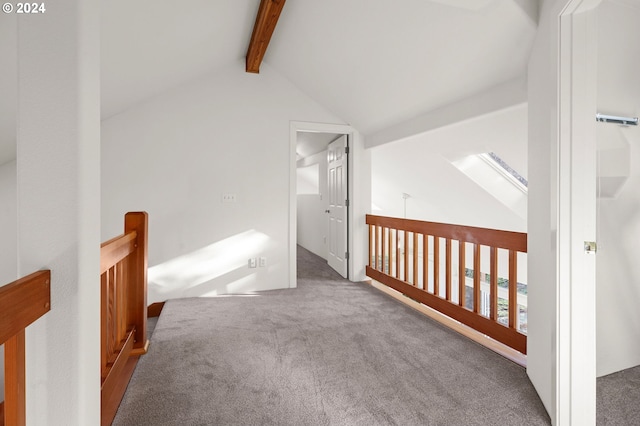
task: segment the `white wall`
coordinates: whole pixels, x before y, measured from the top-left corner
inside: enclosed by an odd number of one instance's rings
[[[150,214],[149,285],[149,303],[176,297],[213,295],[289,287],[288,232],[290,157],[290,120],[338,123],[342,121],[298,90],[265,63],[258,75],[245,73],[243,61],[176,89],[102,122],[102,239],[121,233],[123,215],[126,211],[145,210]],[[267,256],[267,267],[254,269],[247,268],[247,258]],[[236,194],[236,203],[222,203],[222,194]]]
[[[313,165],[317,165],[319,178],[319,190],[317,194],[297,194],[297,238],[298,244],[326,260],[327,258],[328,216],[325,212],[329,207],[327,189],[327,150],[297,161],[298,168]]]
[[[16,171],[16,161],[11,162],[0,165],[0,286],[7,284],[13,281],[17,278],[17,216]]]
[[[7,284],[17,279],[17,217],[16,170],[16,161],[11,162],[0,165],[0,286]],[[3,346],[0,344],[0,401],[4,400],[4,355]]]
[[[612,124],[598,123],[598,144],[603,159],[612,150],[621,149],[627,154],[626,158],[619,159],[608,166],[628,178],[615,198],[599,198],[597,274],[597,375],[604,375],[640,364],[640,279],[637,244],[640,233],[640,127],[622,128]],[[640,38],[640,9],[623,3],[603,2],[598,9],[598,110],[602,113],[637,116],[640,112],[640,83],[637,78],[640,67],[640,47],[627,41]],[[601,168],[601,174],[608,174]]]
[[[54,8],[47,8],[46,19],[18,20],[18,129],[17,148],[18,274],[26,275],[42,268],[51,270],[51,310],[26,329],[26,395],[27,425],[97,425],[100,421],[100,286],[99,270],[100,252],[100,198],[100,83],[99,2],[95,0],[58,0]]]

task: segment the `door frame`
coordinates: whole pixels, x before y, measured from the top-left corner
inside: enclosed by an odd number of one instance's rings
[[[359,243],[354,241],[354,229],[358,228],[356,220],[358,216],[355,212],[355,206],[360,202],[360,192],[356,201],[354,187],[355,177],[354,172],[356,168],[354,162],[358,150],[356,148],[359,134],[351,125],[291,121],[290,126],[290,185],[289,192],[290,196],[289,207],[289,287],[294,289],[297,285],[297,182],[296,148],[298,132],[321,133],[331,133],[343,135],[347,135],[350,152],[347,157],[348,193],[349,205],[347,217],[347,240],[349,256],[348,263],[348,276],[351,281],[358,280],[359,276],[354,270],[364,269],[364,262],[360,266],[359,258],[353,255],[362,250]]]

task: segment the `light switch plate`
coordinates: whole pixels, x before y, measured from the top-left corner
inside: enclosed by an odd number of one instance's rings
[[[225,203],[235,203],[237,200],[236,194],[232,193],[226,193],[222,195],[222,202]]]

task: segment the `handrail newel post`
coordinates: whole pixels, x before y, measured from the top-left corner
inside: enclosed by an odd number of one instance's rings
[[[129,300],[134,302],[128,306],[128,312],[129,324],[135,325],[135,340],[133,348],[132,355],[141,355],[146,353],[148,345],[147,332],[147,251],[148,225],[148,214],[145,212],[130,212],[125,215],[125,234],[136,231],[136,244],[130,260],[132,266],[129,270],[129,281],[131,284],[128,289],[129,293]]]

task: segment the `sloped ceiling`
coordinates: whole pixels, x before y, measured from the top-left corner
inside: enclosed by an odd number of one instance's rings
[[[101,71],[102,115],[103,119],[125,110],[134,104],[207,73],[217,70],[244,57],[260,0],[193,0],[186,2],[147,0],[103,0],[101,20]]]
[[[481,1],[476,10],[449,5],[472,4],[462,1],[388,0],[325,0],[321,1],[304,0],[287,2],[264,60],[315,99],[364,133],[369,134],[420,114],[465,98],[509,80],[524,75],[536,29],[536,22],[522,2],[501,0]]]
[[[292,0],[286,4],[264,60],[314,99],[365,134],[373,132],[455,102],[508,80],[523,76],[536,28],[537,0]],[[142,0],[102,0],[101,48],[102,118],[108,118],[158,94],[242,59],[246,52],[259,0],[193,0],[189,2]],[[15,158],[16,62],[16,35],[15,14],[0,16],[0,69],[4,78],[0,80],[0,164]]]

